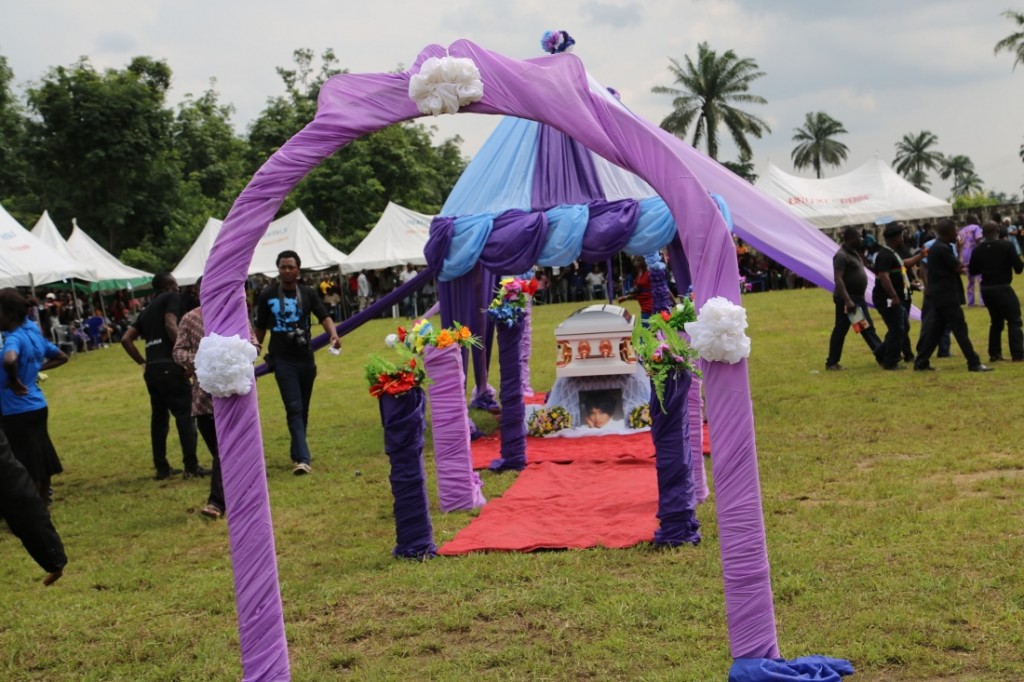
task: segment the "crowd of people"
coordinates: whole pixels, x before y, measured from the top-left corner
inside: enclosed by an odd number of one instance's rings
[[[991,364],[1006,359],[1016,362],[1024,361],[1024,337],[1019,300],[1011,285],[1013,275],[1024,271],[1024,215],[1015,220],[995,214],[984,222],[975,214],[968,214],[958,223],[947,217],[934,224],[922,223],[914,232],[898,221],[883,227],[880,242],[871,231],[848,226],[842,233],[842,244],[833,258],[835,319],[824,369],[831,371],[844,369],[840,363],[846,336],[852,327],[858,332],[883,370],[896,371],[912,366],[916,371],[934,371],[931,356],[952,357],[951,338],[955,338],[970,372],[991,372]],[[987,349],[989,365],[983,363],[970,338],[962,306],[985,305],[990,317]],[[924,294],[921,305],[922,325],[916,344],[911,341],[909,320],[915,291]],[[867,303],[868,270],[876,275],[870,301],[886,326],[884,339],[875,329]],[[1009,358],[1003,356],[1003,331],[1007,332]]]

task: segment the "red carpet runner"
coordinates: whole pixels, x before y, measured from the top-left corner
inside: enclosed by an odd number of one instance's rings
[[[478,551],[532,551],[540,549],[585,548],[593,547],[624,548],[652,540],[657,524],[657,485],[650,433],[582,438],[527,438],[528,466],[502,496],[487,503],[479,516],[439,550],[441,555],[458,555]],[[497,434],[473,442],[474,468],[484,468],[500,454],[500,440]]]

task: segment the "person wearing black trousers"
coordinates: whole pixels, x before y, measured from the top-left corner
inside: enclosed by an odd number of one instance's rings
[[[52,522],[45,501],[41,498],[31,477],[25,468],[15,457],[4,432],[0,429],[0,511],[14,535],[19,538],[32,558],[48,573],[42,583],[47,586],[51,585],[63,575],[63,570],[68,562],[62,541]]]

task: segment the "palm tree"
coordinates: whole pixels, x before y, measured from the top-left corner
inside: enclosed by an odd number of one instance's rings
[[[712,158],[717,158],[719,143],[719,127],[724,126],[742,154],[752,155],[747,138],[748,134],[760,139],[765,132],[771,132],[769,125],[759,118],[735,107],[735,103],[767,104],[763,97],[749,93],[749,84],[764,75],[752,58],[738,58],[732,49],[719,55],[704,42],[698,44],[698,52],[696,64],[686,55],[685,67],[671,57],[669,69],[679,87],[657,86],[651,89],[653,93],[673,95],[673,111],[660,123],[663,129],[684,139],[691,124],[695,123],[692,144],[696,147],[706,138],[707,153]]]
[[[1013,69],[1015,69],[1017,64],[1024,64],[1024,12],[1005,11],[1002,15],[1016,22],[1018,30],[1001,40],[994,46],[994,53],[996,54],[1004,50],[1015,54],[1015,58]]]
[[[976,183],[980,186],[981,181],[975,173],[975,169],[970,158],[964,155],[955,155],[943,159],[940,177],[945,180],[953,177],[952,195],[956,197],[969,193],[967,185]]]
[[[793,151],[791,155],[795,169],[799,169],[811,166],[815,171],[817,179],[822,177],[822,163],[837,167],[847,158],[848,148],[845,144],[832,139],[835,135],[848,133],[842,124],[825,113],[820,111],[807,113],[804,127],[795,129],[793,141],[799,143]]]
[[[926,170],[938,170],[943,158],[941,153],[931,149],[938,141],[937,135],[929,131],[921,131],[919,134],[908,133],[903,136],[902,140],[896,143],[897,154],[894,160],[895,170],[908,179],[919,189],[926,191],[928,184]]]

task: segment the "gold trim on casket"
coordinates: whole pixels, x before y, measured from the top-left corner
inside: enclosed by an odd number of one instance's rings
[[[637,360],[631,341],[635,319],[629,311],[619,306],[611,305],[592,305],[576,311],[555,328],[556,344],[556,377],[596,376],[615,374],[626,374],[634,372]]]

